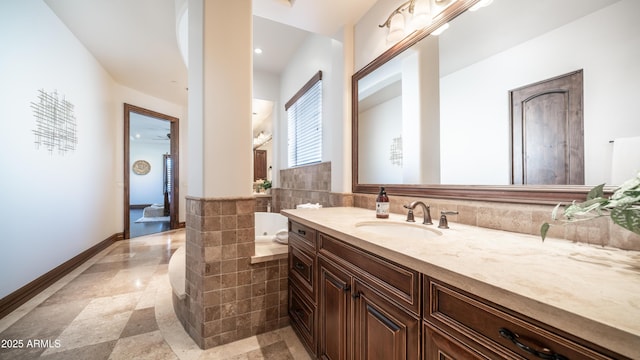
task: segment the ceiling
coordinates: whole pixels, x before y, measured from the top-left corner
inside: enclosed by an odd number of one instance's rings
[[[174,0],[43,0],[118,83],[159,98],[183,105],[187,104],[187,70],[179,51],[176,32],[176,10],[178,1]],[[254,0],[254,44],[263,49],[262,55],[254,55],[254,69],[278,74],[282,72],[293,53],[310,32],[331,36],[336,34],[344,24],[355,23],[377,0]]]

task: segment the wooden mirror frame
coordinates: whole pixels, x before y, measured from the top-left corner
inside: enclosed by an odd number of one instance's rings
[[[352,192],[374,194],[378,192],[380,186],[384,186],[388,194],[395,195],[429,197],[434,198],[468,200],[537,204],[554,204],[576,200],[584,200],[592,186],[572,185],[543,185],[539,186],[523,185],[475,185],[403,184],[359,184],[358,179],[358,81],[418,42],[423,39],[440,26],[452,20],[467,10],[480,0],[458,0],[436,17],[431,25],[425,28],[414,32],[387,50],[352,76]],[[612,191],[614,187],[607,187],[607,194]]]

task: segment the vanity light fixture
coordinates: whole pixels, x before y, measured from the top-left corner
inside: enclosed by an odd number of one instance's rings
[[[390,30],[387,36],[387,41],[391,43],[397,42],[405,37],[406,24],[407,18],[411,28],[416,29],[426,26],[430,20],[429,16],[430,14],[428,0],[410,0],[405,2],[398,7],[390,14],[385,22],[379,25],[380,29],[386,27]]]
[[[446,30],[449,28],[449,23],[446,23],[444,24],[432,32],[431,35],[436,36],[440,35],[441,34]]]

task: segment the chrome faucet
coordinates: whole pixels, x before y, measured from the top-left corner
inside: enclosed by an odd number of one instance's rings
[[[433,224],[430,213],[430,206],[425,204],[421,201],[415,201],[409,204],[403,206],[408,209],[408,212],[406,222],[415,222],[413,211],[416,206],[420,205],[423,210],[423,224],[431,225]]]

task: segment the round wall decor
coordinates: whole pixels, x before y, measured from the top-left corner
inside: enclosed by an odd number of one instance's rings
[[[150,163],[144,160],[138,160],[133,163],[132,168],[133,172],[138,175],[145,175],[149,173],[150,171]]]

